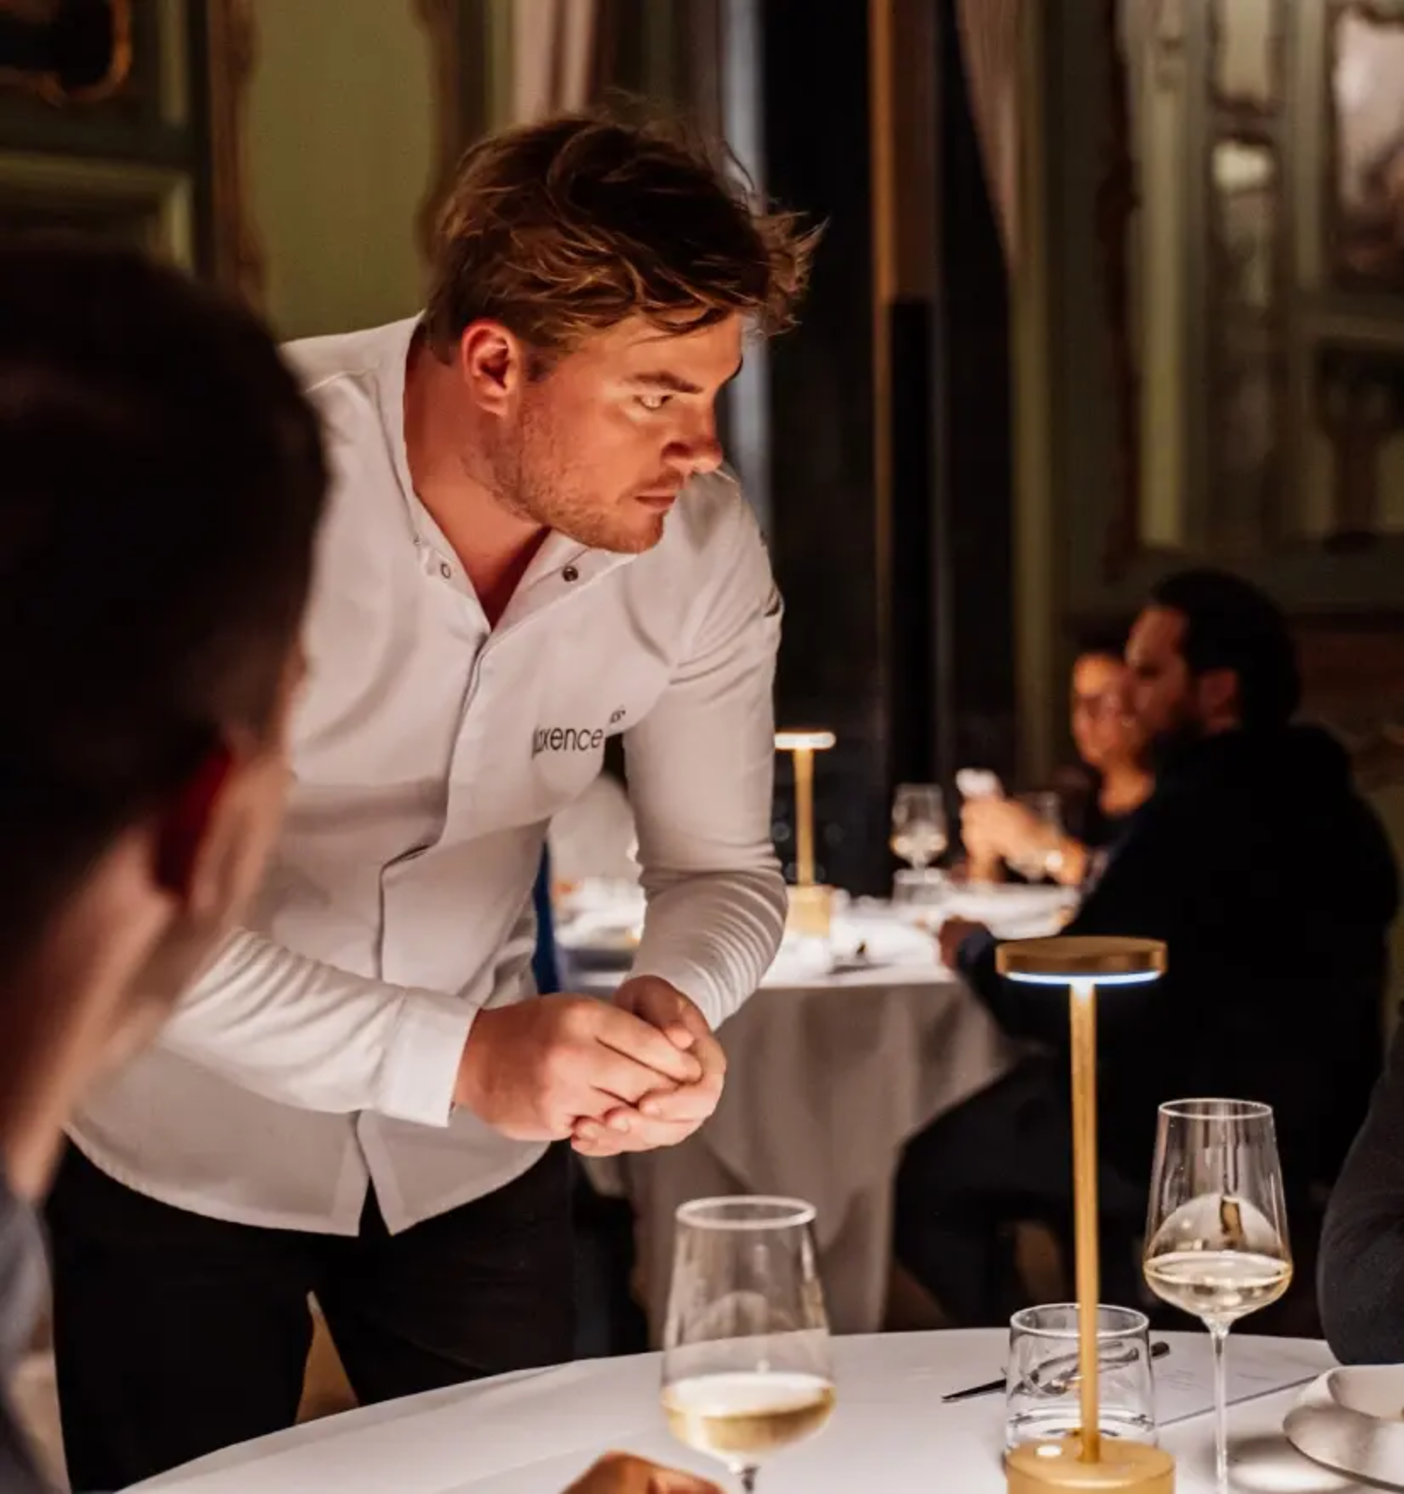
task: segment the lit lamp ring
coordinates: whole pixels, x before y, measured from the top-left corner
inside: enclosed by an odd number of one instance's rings
[[[1009,941],[998,945],[995,965],[999,973],[1016,982],[1062,986],[1085,982],[1099,986],[1141,983],[1157,980],[1167,969],[1166,945],[1160,940],[1105,936],[1069,936]]]
[[[775,733],[775,748],[781,751],[823,751],[835,747],[836,739],[834,732],[824,730],[782,730]]]

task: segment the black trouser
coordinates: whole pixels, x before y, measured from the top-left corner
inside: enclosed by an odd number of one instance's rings
[[[1010,1312],[1025,1304],[1011,1296],[1011,1252],[1002,1249],[1002,1232],[1014,1222],[1036,1220],[1049,1224],[1063,1240],[1071,1263],[1072,1166],[1069,1102],[1048,1064],[1033,1060],[935,1122],[907,1144],[896,1182],[894,1244],[897,1259],[935,1298],[957,1326],[992,1326],[1006,1324]],[[1130,1181],[1105,1164],[1099,1170],[1099,1216],[1103,1233],[1101,1301],[1137,1306],[1143,1294],[1134,1256],[1134,1239],[1144,1226],[1147,1179]]]
[[[391,1237],[371,1193],[356,1238],[226,1223],[162,1204],[113,1181],[70,1147],[50,1201],[55,1297],[55,1347],[65,1449],[71,1484],[77,1494],[118,1489],[225,1446],[289,1427],[296,1418],[312,1331],[307,1295],[315,1293],[358,1400],[369,1403],[571,1358],[575,1328],[568,1153],[557,1146],[526,1174],[494,1193]]]

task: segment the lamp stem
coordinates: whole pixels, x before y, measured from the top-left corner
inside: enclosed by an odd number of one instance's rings
[[[1076,1287],[1078,1303],[1082,1460],[1096,1463],[1100,1458],[1098,1361],[1099,1251],[1098,1233],[1096,1087],[1096,1028],[1095,983],[1087,979],[1072,982],[1070,1004]]]
[[[813,884],[815,880],[813,807],[813,750],[807,746],[794,749],[794,770],[796,813],[796,835],[797,845],[796,868],[797,884],[805,886]]]

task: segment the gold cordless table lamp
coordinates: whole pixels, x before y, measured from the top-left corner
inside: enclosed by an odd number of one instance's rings
[[[776,732],[775,749],[792,753],[794,777],[796,842],[796,883],[790,889],[789,929],[794,933],[803,936],[828,939],[830,931],[833,889],[815,883],[813,776],[815,752],[831,749],[837,740],[832,732],[820,729],[796,730]]]
[[[1071,1436],[1021,1445],[1006,1455],[1007,1494],[1044,1494],[1048,1491],[1085,1491],[1098,1494],[1174,1494],[1174,1463],[1170,1455],[1157,1447],[1120,1438],[1102,1439],[1099,1428],[1097,1323],[1100,1292],[1097,1219],[1096,1042],[1096,991],[1099,986],[1138,984],[1158,979],[1166,971],[1166,948],[1160,941],[1130,938],[1066,937],[1007,942],[997,950],[997,971],[1012,981],[1069,988],[1070,1016],[1076,1275],[1079,1333],[1080,1430]]]

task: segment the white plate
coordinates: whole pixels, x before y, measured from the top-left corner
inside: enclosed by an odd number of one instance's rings
[[[1075,890],[1049,885],[1012,884],[968,884],[953,888],[938,910],[942,918],[957,917],[987,925],[999,940],[1055,935],[1065,924],[1078,899]]]
[[[877,965],[934,962],[936,945],[930,933],[909,924],[850,915],[835,918],[832,930],[832,942],[836,959],[845,960],[857,957],[860,948],[868,961]]]
[[[1369,1479],[1390,1488],[1404,1490],[1404,1366],[1359,1366],[1336,1368],[1317,1378],[1305,1389],[1284,1421],[1284,1432],[1294,1447],[1311,1460],[1356,1478]]]

